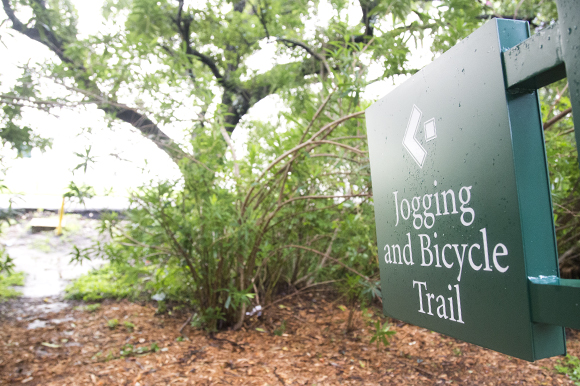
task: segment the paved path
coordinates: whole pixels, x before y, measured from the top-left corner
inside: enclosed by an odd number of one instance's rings
[[[20,196],[16,195],[0,194],[0,209],[8,209],[12,200],[12,209],[41,209],[53,211],[58,211],[62,203],[62,196],[40,195],[32,195]],[[124,197],[102,196],[97,196],[90,199],[85,199],[85,205],[75,202],[71,200],[67,200],[65,207],[65,212],[75,212],[98,211],[104,210],[119,211],[127,209],[129,205],[129,199]]]
[[[25,286],[17,289],[26,297],[45,297],[62,295],[67,285],[84,273],[103,264],[102,260],[85,261],[82,265],[70,262],[73,245],[82,248],[89,246],[98,236],[96,228],[98,221],[81,218],[76,214],[67,220],[68,227],[62,236],[57,236],[51,231],[32,233],[29,227],[30,218],[22,219],[19,223],[12,226],[2,234],[1,240],[10,256],[14,259],[15,271],[21,271],[26,273]]]

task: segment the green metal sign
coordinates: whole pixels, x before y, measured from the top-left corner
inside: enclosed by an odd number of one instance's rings
[[[386,315],[529,361],[565,353],[564,327],[536,322],[532,308],[533,300],[546,293],[543,286],[538,295],[533,284],[545,277],[549,281],[558,280],[557,252],[540,110],[536,91],[507,92],[502,52],[529,38],[528,23],[497,19],[489,22],[372,106],[366,111],[384,310]]]

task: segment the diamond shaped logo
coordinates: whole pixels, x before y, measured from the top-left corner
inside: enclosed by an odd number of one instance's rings
[[[413,105],[411,113],[403,140],[402,144],[418,165],[422,168],[427,155],[427,152],[416,138],[416,135],[419,129],[422,113],[416,105]],[[425,137],[426,141],[430,141],[436,138],[437,136],[436,132],[435,119],[433,118],[425,122],[424,125]]]

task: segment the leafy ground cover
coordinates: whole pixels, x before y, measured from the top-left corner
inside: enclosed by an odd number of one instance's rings
[[[20,295],[22,293],[17,289],[13,287],[24,286],[25,274],[22,272],[12,272],[10,273],[6,273],[0,274],[0,302],[4,301],[7,299],[14,298]]]
[[[66,289],[66,297],[69,299],[92,301],[106,299],[119,299],[126,298],[137,299],[146,289],[146,279],[151,270],[146,267],[134,267],[126,266],[122,268],[115,264],[107,264],[102,267],[91,271],[83,275],[72,283]]]
[[[428,385],[436,384],[520,385],[574,385],[573,381],[555,369],[563,358],[552,358],[530,363],[503,355],[420,328],[393,320],[389,346],[377,345],[369,342],[376,334],[374,322],[378,319],[373,310],[356,311],[353,333],[345,334],[349,313],[342,303],[344,298],[336,298],[321,293],[288,298],[264,310],[262,317],[251,317],[239,331],[228,331],[212,334],[190,327],[187,313],[177,310],[169,314],[159,314],[153,303],[138,304],[125,301],[106,301],[92,311],[73,304],[56,312],[38,312],[39,307],[51,310],[50,304],[32,305],[23,300],[5,302],[0,309],[0,384],[57,385],[151,385],[155,384],[204,385]],[[580,355],[580,333],[568,330],[568,350],[570,355]],[[28,329],[31,323],[45,321],[44,327]]]

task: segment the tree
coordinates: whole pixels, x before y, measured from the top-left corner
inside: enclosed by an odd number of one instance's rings
[[[184,157],[187,145],[166,135],[162,128],[176,121],[174,113],[180,106],[189,105],[202,126],[206,120],[218,117],[228,132],[233,132],[249,109],[259,101],[274,93],[283,94],[305,84],[315,84],[336,72],[344,71],[350,63],[341,63],[335,57],[344,50],[352,51],[351,43],[371,43],[367,49],[370,62],[379,62],[386,68],[381,78],[414,72],[407,65],[410,39],[420,39],[427,33],[439,32],[434,44],[438,49],[449,47],[479,24],[481,15],[490,15],[491,8],[476,2],[455,0],[434,8],[428,1],[362,1],[356,5],[341,1],[332,2],[333,16],[327,26],[316,24],[317,2],[253,1],[242,0],[237,2],[216,0],[197,6],[185,1],[171,0],[108,0],[104,9],[104,16],[113,23],[108,31],[85,39],[79,37],[76,14],[72,0],[2,0],[4,10],[14,30],[44,45],[55,54],[54,61],[46,64],[39,75],[51,78],[77,96],[66,99],[93,103],[116,119],[129,124],[153,141],[176,161]],[[275,65],[263,73],[252,72],[246,63],[265,43],[276,45]],[[46,105],[29,95],[16,93],[12,100],[50,108],[50,98],[45,98]],[[348,24],[345,12],[355,6],[360,9],[361,19],[357,25]],[[3,102],[10,102],[11,95],[3,95]],[[32,17],[21,20],[27,12]]]

